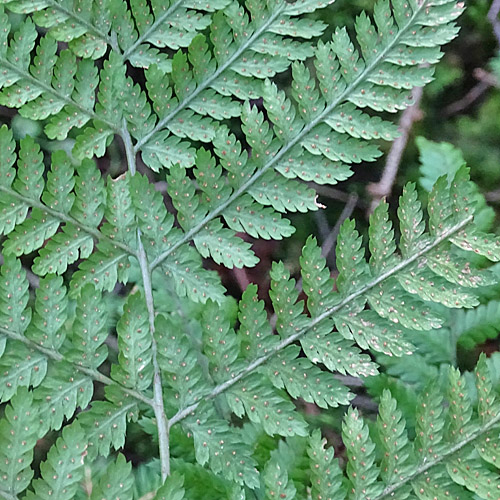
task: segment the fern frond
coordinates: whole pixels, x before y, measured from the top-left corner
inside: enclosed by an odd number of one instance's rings
[[[349,494],[349,498],[356,500],[368,497],[371,498],[378,496],[381,492],[383,488],[383,484],[377,481],[379,470],[375,463],[375,446],[369,435],[368,425],[361,419],[357,410],[350,409],[345,418],[343,428],[343,440],[347,451],[348,461],[346,469],[346,473],[350,481]]]
[[[449,307],[457,307],[457,297],[463,297],[467,304],[476,303],[477,298],[471,291],[472,283],[464,282],[468,289],[433,274],[431,279],[432,266],[423,267],[428,258],[450,249],[454,236],[470,223],[472,209],[465,201],[460,212],[453,210],[447,219],[441,219],[440,224],[443,228],[436,233],[426,233],[418,221],[418,239],[401,241],[402,253],[399,257],[392,249],[392,266],[371,266],[366,262],[361,240],[350,221],[345,223],[339,237],[337,252],[339,275],[336,281],[336,292],[325,268],[325,261],[312,239],[306,244],[301,262],[303,268],[304,288],[311,304],[310,317],[303,312],[303,303],[297,302],[298,294],[294,282],[281,263],[273,266],[271,296],[277,315],[277,329],[282,340],[277,343],[266,334],[260,338],[255,338],[247,319],[250,295],[241,301],[242,334],[246,344],[257,357],[247,360],[247,366],[242,368],[234,353],[238,351],[236,343],[230,357],[223,355],[226,343],[233,335],[228,336],[227,327],[216,329],[220,336],[210,337],[217,347],[210,346],[208,352],[219,357],[219,366],[224,366],[226,375],[217,375],[218,384],[205,397],[210,400],[222,392],[229,391],[231,408],[240,416],[245,411],[251,419],[258,421],[259,405],[247,400],[247,384],[256,377],[260,365],[269,364],[269,373],[279,377],[281,363],[293,362],[295,355],[287,347],[299,340],[307,358],[300,361],[304,370],[312,370],[313,364],[322,363],[331,371],[366,376],[376,373],[377,366],[358,350],[368,348],[390,355],[405,356],[413,349],[409,341],[409,329],[430,331],[442,322],[422,300],[428,297],[425,287],[430,280],[439,283],[439,300]],[[386,217],[378,218],[372,219],[372,235],[380,235],[379,225],[383,225],[387,242],[393,240],[393,229],[388,226]],[[453,203],[454,194],[445,187],[437,187],[434,202],[444,206]],[[200,404],[193,399],[191,403],[171,418],[171,425],[185,417]],[[457,190],[466,193],[469,188],[463,171],[459,171],[455,180]],[[402,294],[411,306],[408,312],[402,310],[395,299]],[[399,210],[402,226],[408,222],[408,209],[404,205],[407,199],[403,197],[403,209]],[[411,277],[420,287],[413,292],[408,290],[407,277]],[[300,395],[308,399],[313,397],[305,386]],[[374,305],[373,310],[364,310],[367,302]],[[414,215],[419,222],[422,217],[418,211]],[[278,387],[288,386],[277,379]],[[371,243],[372,251],[380,244]],[[290,382],[290,391],[294,391],[294,385]],[[398,317],[398,308],[404,316]],[[262,398],[256,394],[258,403]],[[432,299],[437,300],[433,291]],[[265,412],[271,415],[270,408]],[[259,325],[258,314],[255,319]],[[431,214],[434,205],[430,205]]]
[[[38,250],[33,269],[42,276],[51,273],[62,274],[76,259],[89,257],[94,249],[94,239],[99,241],[98,249],[89,261],[84,262],[80,272],[75,274],[70,293],[75,296],[84,284],[89,282],[101,289],[112,289],[118,280],[127,281],[128,256],[135,254],[135,235],[131,234],[133,219],[130,215],[118,216],[116,202],[118,195],[124,209],[131,205],[128,184],[124,181],[109,181],[109,201],[106,203],[106,193],[103,181],[94,163],[86,159],[78,168],[78,177],[73,177],[73,166],[65,153],[59,152],[53,154],[51,168],[47,174],[47,182],[44,186],[44,173],[43,156],[38,145],[29,137],[21,141],[16,170],[13,166],[16,159],[15,144],[10,130],[4,125],[0,131],[0,138],[5,156],[0,179],[0,190],[3,194],[0,204],[0,230],[9,237],[4,246],[5,253],[19,256]],[[101,232],[98,228],[105,213],[108,220]]]
[[[313,432],[306,451],[295,446],[294,452],[302,455],[294,460],[306,460],[313,472],[305,481],[311,488],[312,498],[351,499],[356,498],[378,500],[393,498],[404,499],[417,498],[453,498],[457,500],[477,498],[492,498],[497,496],[498,480],[494,467],[499,466],[496,462],[500,416],[494,409],[493,398],[480,404],[487,405],[490,417],[485,421],[481,416],[481,409],[471,403],[466,379],[457,370],[449,368],[446,388],[440,390],[436,384],[420,395],[416,410],[417,418],[415,427],[407,423],[389,390],[385,390],[381,400],[376,424],[370,427],[357,410],[351,408],[346,415],[342,426],[343,442],[346,448],[347,462],[344,472],[333,458],[333,447],[325,449],[319,430]],[[276,498],[272,493],[295,491],[290,475],[289,462],[282,454],[280,448],[273,451],[264,468],[266,498]],[[492,397],[490,377],[483,354],[476,369],[477,388],[486,388]],[[416,435],[412,441],[409,435]]]
[[[346,31],[338,31],[332,41],[317,48],[316,57],[319,81],[315,81],[302,63],[293,63],[293,103],[271,83],[265,85],[264,104],[272,125],[264,119],[264,114],[255,107],[244,104],[241,117],[246,141],[252,148],[252,158],[241,153],[242,148],[227,130],[220,129],[215,136],[216,154],[230,175],[233,190],[220,199],[217,208],[207,213],[199,222],[188,229],[180,241],[157,257],[152,263],[155,268],[179,246],[193,238],[211,221],[235,205],[244,193],[249,193],[258,204],[271,205],[277,211],[312,210],[317,209],[312,192],[303,198],[303,191],[293,178],[312,179],[317,175],[325,182],[327,168],[331,184],[347,177],[349,164],[372,160],[379,156],[378,150],[370,141],[374,127],[381,128],[378,137],[393,137],[394,127],[385,125],[378,118],[374,121],[360,109],[367,107],[377,110],[395,111],[411,104],[406,90],[408,70],[414,82],[415,70],[419,75],[419,84],[424,84],[432,75],[432,67],[408,68],[419,64],[419,60],[407,61],[397,56],[406,50],[414,50],[413,32],[418,34],[419,46],[424,46],[435,59],[439,58],[438,44],[447,42],[455,36],[456,28],[448,23],[460,14],[460,9],[455,2],[450,1],[439,5],[431,2],[403,6],[397,3],[392,12],[388,4],[382,3],[377,7],[376,28],[366,16],[357,25],[358,38],[363,39],[366,31],[378,34],[376,42],[360,54],[356,51]],[[326,161],[325,173],[316,171],[316,163]],[[352,122],[350,126],[342,126],[339,116]],[[144,144],[139,141],[135,148],[137,152]],[[197,95],[195,90],[185,97]],[[169,121],[167,116],[158,123]],[[185,65],[183,75],[189,70]]]
[[[456,336],[458,345],[468,349],[485,342],[486,340],[498,337],[498,330],[497,326],[500,318],[500,304],[496,301],[491,301],[484,305],[481,305],[476,308],[469,311],[457,311],[457,317],[454,323],[454,332]]]
[[[370,219],[367,246],[353,221],[347,220],[340,229],[336,252],[338,275],[334,278],[314,238],[307,240],[300,263],[304,297],[284,263],[273,263],[269,296],[276,318],[276,336],[256,286],[248,286],[239,303],[228,297],[217,272],[204,267],[204,257],[230,268],[252,267],[258,262],[247,236],[281,240],[295,231],[286,214],[320,209],[314,189],[303,183],[334,184],[351,176],[353,165],[380,157],[377,141],[394,139],[398,128],[381,116],[411,106],[411,88],[429,83],[442,46],[458,33],[454,21],[464,8],[457,0],[377,1],[372,19],[364,13],[356,20],[353,36],[339,27],[330,41],[314,42],[327,28],[323,22],[302,16],[326,5],[326,1],[152,0],[0,0],[0,102],[29,119],[43,121],[48,139],[64,140],[69,154],[58,151],[48,157],[30,136],[16,143],[8,127],[0,127],[0,227],[3,249],[0,288],[0,401],[7,403],[0,425],[0,495],[9,498],[75,498],[140,497],[124,455],[106,458],[124,446],[128,425],[142,414],[141,429],[156,428],[160,455],[142,468],[151,480],[146,497],[175,499],[259,497],[383,499],[397,493],[402,498],[455,495],[495,496],[498,482],[489,467],[495,463],[498,428],[498,400],[484,358],[478,363],[475,395],[457,371],[450,371],[445,392],[437,382],[421,391],[408,425],[392,394],[383,392],[377,423],[367,424],[359,410],[349,409],[342,427],[347,460],[345,476],[318,431],[309,436],[308,422],[296,406],[307,404],[333,409],[350,403],[354,396],[334,373],[365,378],[378,373],[378,354],[407,360],[420,341],[446,322],[445,308],[473,308],[479,303],[480,287],[492,282],[492,273],[480,270],[467,251],[500,261],[500,240],[472,225],[477,194],[465,168],[457,168],[453,178],[439,178],[429,196],[427,224],[413,185],[407,185],[400,200],[397,224],[384,201]],[[105,178],[92,158],[104,156],[116,137],[120,139],[128,170]],[[33,482],[30,468],[36,441],[51,430],[60,434]],[[32,297],[25,267],[30,261],[39,283]],[[290,92],[279,89],[277,76],[289,70],[292,76]],[[5,11],[24,14],[16,32]],[[170,456],[169,440],[182,435],[180,444]],[[84,472],[94,489],[79,491]],[[103,461],[102,473],[92,469],[99,455]],[[153,183],[163,175],[165,194]],[[107,357],[116,337],[118,352]],[[95,381],[106,387],[94,393]]]
[[[179,473],[174,473],[169,476],[162,487],[156,492],[155,500],[182,500],[186,497],[184,495],[185,491],[183,488],[184,479]]]
[[[340,498],[345,498],[345,488],[342,482],[342,477],[341,470],[338,464],[338,459],[334,459],[334,454],[331,448],[325,449],[326,442],[321,437],[320,430],[315,430],[309,439],[308,455],[311,461],[311,496],[316,499],[323,498],[326,500],[333,500],[335,497]]]

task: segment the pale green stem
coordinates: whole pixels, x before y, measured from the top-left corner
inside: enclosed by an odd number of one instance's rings
[[[370,281],[349,295],[336,305],[328,309],[318,316],[312,319],[307,326],[290,336],[284,339],[267,353],[267,354],[256,359],[237,374],[232,374],[230,379],[218,385],[204,398],[193,404],[179,410],[169,421],[170,426],[187,417],[191,412],[195,411],[202,401],[212,399],[227,390],[247,375],[253,372],[260,366],[265,363],[277,353],[303,336],[324,320],[340,310],[347,305],[385,280],[393,276],[415,262],[428,252],[432,250],[459,231],[474,219],[471,215],[464,220],[450,228],[441,234],[432,242],[413,254],[411,257],[403,260],[395,266]]]
[[[157,346],[155,336],[155,310],[151,278],[152,270],[149,265],[146,253],[143,244],[140,229],[137,230],[138,251],[137,255],[142,277],[145,299],[148,312],[149,326],[151,338],[152,359],[153,365],[153,407],[156,419],[158,433],[160,461],[161,465],[161,474],[163,483],[170,473],[170,457],[169,434],[169,426],[165,411],[163,396],[163,390],[161,376],[161,371],[158,363],[157,350]],[[124,120],[121,134],[124,144],[127,158],[128,168],[131,175],[135,175],[136,171],[136,160],[129,131]]]

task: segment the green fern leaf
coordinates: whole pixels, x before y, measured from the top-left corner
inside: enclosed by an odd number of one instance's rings
[[[492,240],[487,234],[480,232],[462,232],[452,239],[452,242],[458,247],[468,251],[472,251],[487,258],[491,261],[496,262],[500,260],[500,239],[496,238]]]
[[[76,319],[72,329],[72,335],[73,349],[70,354],[69,357],[73,362],[81,366],[90,368],[95,370],[106,360],[108,352],[107,347],[103,345],[108,333],[106,329],[106,311],[103,305],[101,295],[92,285],[87,285],[81,292],[77,302],[77,310]]]
[[[45,132],[50,139],[62,140],[66,138],[71,130],[75,127],[80,128],[87,124],[92,115],[95,99],[95,91],[99,82],[97,68],[89,61],[84,60],[79,63],[75,78],[74,89],[71,102],[64,107],[61,111],[50,118],[45,128]],[[77,152],[77,157],[82,157],[85,155]]]
[[[137,174],[130,178],[130,194],[134,205],[139,227],[145,238],[145,246],[149,254],[156,255],[167,247],[167,236],[170,232],[172,228],[174,220],[172,215],[167,213],[161,197],[160,193],[153,190],[152,187],[143,176]],[[158,239],[158,235],[162,235],[162,238]]]
[[[448,441],[459,440],[463,435],[467,436],[471,431],[469,423],[472,417],[472,405],[467,390],[467,386],[465,380],[458,371],[450,367],[449,374],[448,393],[447,398],[450,405],[448,410],[446,432]]]
[[[368,293],[368,301],[370,305],[380,316],[400,325],[405,328],[425,331],[442,327],[443,319],[428,307],[424,306],[408,294],[399,289],[398,285],[388,280],[386,283],[381,284]]]
[[[491,301],[486,304],[468,311],[457,311],[457,319],[454,330],[457,336],[457,343],[466,349],[470,349],[477,345],[482,343],[491,338],[496,338],[498,334],[497,326],[500,319],[500,304],[496,301]]]
[[[397,278],[403,288],[408,292],[419,296],[424,300],[440,303],[448,307],[463,308],[463,307],[470,308],[477,306],[479,302],[476,295],[458,286],[450,286],[449,282],[445,279],[425,271],[418,276],[414,272],[406,273],[401,273]]]
[[[153,500],[183,500],[185,497],[185,491],[183,487],[184,481],[183,476],[176,472],[173,472],[166,480],[164,484],[157,492]]]
[[[188,297],[191,301],[204,303],[209,299],[219,303],[224,302],[224,292],[225,290],[221,284],[217,274],[213,271],[209,271],[203,268],[200,256],[192,247],[186,245],[181,247],[176,251],[171,253],[168,259],[162,262],[161,268],[165,276],[172,281],[176,292],[179,297]]]
[[[264,472],[264,477],[266,496],[266,500],[271,500],[275,498],[295,498],[296,493],[296,489],[293,483],[293,481],[289,480],[288,474],[286,470],[280,462],[278,456],[273,456],[271,460],[266,465]]]
[[[0,485],[0,493],[16,495],[27,488],[33,476],[33,472],[30,466],[33,459],[33,449],[37,440],[37,413],[32,404],[32,396],[27,390],[19,390],[5,410],[5,415],[0,421],[0,434],[3,445],[0,452],[0,473],[2,481]]]
[[[245,484],[250,488],[255,489],[259,484],[259,479],[256,467],[256,463],[252,457],[250,448],[247,444],[240,441],[234,430],[229,427],[226,422],[204,412],[203,418],[187,420],[184,424],[193,436],[196,456],[199,464],[203,465],[208,462],[212,471],[224,477],[241,485]]]
[[[123,403],[117,404],[106,401],[98,401],[92,403],[91,409],[79,415],[77,421],[84,431],[88,444],[87,452],[90,460],[95,460],[97,454],[106,457],[110,454],[110,448],[119,449],[124,445],[125,440],[127,420],[135,417],[137,409],[135,403]]]
[[[326,260],[322,257],[320,248],[314,238],[310,237],[303,248],[300,261],[303,284],[303,288],[308,298],[307,303],[307,308],[312,317],[319,316],[325,309],[333,306],[337,300],[336,294],[333,292],[334,286],[333,280],[330,276],[330,271],[326,266]]]
[[[124,308],[124,312],[117,325],[119,352],[119,366],[115,365],[112,366],[111,374],[114,379],[124,386],[144,391],[151,385],[153,376],[153,368],[151,362],[151,341],[147,308],[143,298],[138,293],[129,296]]]
[[[380,473],[381,477],[386,485],[390,485],[395,483],[411,471],[413,463],[412,456],[412,452],[405,427],[406,422],[401,413],[397,408],[396,400],[392,398],[391,393],[385,389],[380,400],[379,413],[377,420],[377,430],[384,452],[383,458],[381,462]],[[398,490],[398,496],[403,500],[409,497],[411,489],[408,485]]]
[[[33,270],[40,275],[51,273],[61,274],[66,271],[67,267],[79,258],[86,258],[92,253],[94,246],[93,237],[72,223],[67,223],[63,228],[62,232],[57,233],[41,251],[35,261]],[[79,168],[79,174],[75,186],[76,198],[71,210],[71,214],[77,222],[94,229],[101,221],[104,213],[105,193],[103,182],[93,162],[85,160]]]
[[[411,354],[414,349],[413,345],[408,342],[404,339],[404,331],[394,326],[393,322],[385,322],[376,314],[371,311],[363,311],[357,314],[339,314],[334,320],[338,330],[346,338],[353,338],[360,347],[364,349],[370,348],[374,351],[383,353],[387,355],[401,356],[404,354]]]
[[[187,405],[193,400],[197,400],[209,391],[211,387],[208,376],[206,376],[199,362],[194,349],[187,336],[183,334],[182,323],[170,316],[159,315],[156,320],[156,338],[158,345],[158,361],[162,369],[166,383],[172,390],[173,397],[172,406],[177,407],[183,407]]]
[[[311,460],[311,498],[318,499],[332,500],[335,498],[344,499],[346,495],[345,488],[342,483],[342,476],[338,461],[339,460],[334,458],[333,448],[325,449],[325,440],[322,438],[319,430],[315,430],[309,439],[308,454]]]
[[[349,478],[350,482],[349,494],[348,498],[353,499],[360,499],[368,497],[374,498],[382,492],[384,485],[376,480],[379,472],[375,463],[375,446],[369,436],[368,428],[359,416],[358,411],[350,409],[344,420],[343,429],[343,439],[346,446],[347,454],[349,461],[347,465],[346,472]],[[363,459],[359,459],[362,455]]]
[[[0,401],[7,401],[14,395],[19,387],[37,386],[42,382],[46,375],[47,371],[47,358],[40,353],[29,348],[18,341],[11,341],[7,345],[0,361],[0,369],[2,370],[0,380]]]
[[[236,385],[226,392],[226,399],[231,409],[237,416],[242,417],[245,413],[251,421],[262,426],[265,432],[271,435],[279,434],[277,435],[287,436],[300,435],[304,436],[307,434],[305,421],[302,418],[295,410],[293,404],[281,397],[278,392],[269,387],[269,385],[264,383],[263,377],[257,374],[253,374],[245,378],[245,381]]]
[[[50,363],[47,373],[42,385],[33,391],[34,400],[39,409],[38,428],[38,435],[41,436],[45,435],[49,429],[59,430],[63,424],[64,420],[72,418],[78,407],[82,410],[86,408],[90,402],[94,392],[93,383],[92,379],[86,374],[78,372],[71,367],[61,363],[60,366]]]
[[[396,245],[394,241],[394,233],[391,222],[389,221],[388,204],[383,200],[376,208],[370,218],[369,237],[370,235],[370,265],[374,273],[380,274],[387,268],[393,267],[398,261],[395,255]]]
[[[274,263],[270,274],[271,280],[271,289],[269,293],[271,299],[277,316],[276,329],[282,339],[289,337],[299,331],[304,327],[307,321],[307,317],[303,313],[304,306],[303,301],[296,302],[300,293],[296,288],[294,279],[290,279],[290,273],[285,268],[282,262]]]
[[[500,404],[494,393],[491,379],[491,375],[488,369],[486,361],[486,357],[483,353],[480,357],[475,370],[477,395],[478,395],[478,415],[483,423],[490,421],[497,417],[500,406]]]
[[[419,396],[418,398],[416,414],[416,437],[414,445],[416,453],[420,460],[430,459],[437,453],[439,453],[443,438],[444,433],[443,402],[443,398],[435,384],[429,384]]]
[[[45,241],[55,234],[60,224],[60,220],[42,209],[38,208],[33,208],[29,219],[18,225],[7,241],[4,246],[5,251],[16,255],[27,254],[41,247]],[[71,192],[74,186],[73,169],[69,159],[63,151],[57,151],[52,156],[52,166],[47,175],[47,185],[42,195],[42,200],[45,205],[52,210],[63,213],[69,213],[74,202],[74,194]],[[30,197],[38,202],[38,196]]]
[[[40,280],[39,287],[36,291],[36,298],[33,318],[26,332],[26,337],[33,341],[39,345],[56,351],[59,350],[65,339],[65,333],[62,329],[67,318],[67,310],[68,301],[66,295],[66,288],[64,287],[62,278],[49,275]]]
[[[112,291],[118,281],[125,284],[128,280],[128,273],[130,265],[128,252],[110,242],[115,241],[133,249],[137,248],[135,221],[133,215],[132,198],[130,192],[130,183],[127,175],[108,182],[106,210],[104,214],[107,221],[101,228],[102,233],[108,237],[110,241],[100,241],[97,246],[97,252],[93,253],[88,259],[80,264],[79,269],[71,278],[71,296],[76,296],[80,289],[87,283],[92,283],[97,289],[102,290]]]
[[[33,484],[34,494],[30,490],[25,498],[30,499],[40,499],[59,498],[62,500],[70,500],[74,497],[84,473],[83,469],[86,446],[84,433],[81,427],[77,424],[72,424],[71,426],[65,427],[60,438],[56,442],[47,455],[47,460],[40,465],[42,478],[34,481]]]
[[[31,309],[26,307],[29,299],[28,284],[25,270],[23,269],[19,260],[11,256],[6,256],[3,264],[0,269],[2,278],[0,285],[0,326],[3,330],[10,331],[18,335],[22,335],[30,323],[31,315]]]
[[[323,363],[329,371],[338,372],[344,374],[348,373],[354,376],[375,376],[378,372],[377,365],[370,360],[369,356],[361,353],[359,349],[353,346],[353,342],[338,335],[331,336],[331,326],[327,331],[323,328],[314,329],[310,332],[306,333],[301,341],[302,347],[306,355],[314,364]]]
[[[126,461],[125,456],[119,453],[116,461],[112,462],[108,465],[104,474],[96,488],[92,490],[91,500],[105,500],[115,498],[122,500],[132,500],[132,491],[134,480],[131,471],[131,463]]]
[[[481,498],[487,498],[496,495],[500,488],[500,484],[496,473],[486,470],[480,463],[465,457],[450,461],[447,465],[447,471],[451,478],[458,484],[463,485]]]
[[[253,360],[260,354],[267,354],[276,343],[270,326],[267,319],[267,315],[265,309],[265,305],[263,301],[258,300],[256,285],[250,285],[245,289],[239,304],[239,312],[238,317],[240,324],[238,335],[240,343],[240,351],[242,356],[249,360]]]
[[[268,364],[268,377],[277,389],[285,388],[290,396],[295,399],[299,397],[322,408],[335,407],[342,405],[347,405],[354,396],[338,381],[329,373],[323,371],[307,359],[298,357],[299,353],[299,346],[290,346],[276,357]]]
[[[208,360],[211,374],[215,382],[220,382],[227,378],[231,371],[233,364],[237,357],[240,350],[238,337],[230,326],[228,320],[221,311],[218,305],[212,302],[205,307],[203,312],[202,321],[204,352]]]
[[[339,276],[336,282],[337,288],[342,295],[346,296],[350,293],[360,288],[368,276],[368,267],[364,259],[364,248],[362,248],[362,240],[355,228],[355,221],[346,220],[342,225],[340,229],[336,252],[337,260],[337,267],[339,271]]]
[[[262,176],[261,180],[257,183],[249,190],[249,194],[260,204],[272,206],[276,211],[284,213],[289,212],[302,212],[313,211],[318,209],[315,192],[311,189],[306,189],[294,179],[282,180],[279,175],[274,173],[267,173]]]

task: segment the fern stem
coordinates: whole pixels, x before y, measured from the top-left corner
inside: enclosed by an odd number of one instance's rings
[[[184,0],[178,0],[170,6],[163,14],[156,19],[153,23],[143,34],[139,36],[135,43],[125,51],[123,55],[124,59],[129,59],[138,47],[145,41],[171,16],[184,2]]]
[[[132,139],[127,127],[126,117],[123,117],[122,122],[122,127],[121,136],[124,144],[127,161],[128,169],[132,176],[136,174],[137,169],[136,164],[136,154],[134,151],[132,143]]]
[[[420,466],[412,473],[392,485],[385,488],[381,495],[373,498],[373,500],[381,500],[388,497],[394,498],[394,492],[420,475],[439,464],[471,443],[480,436],[500,423],[500,412],[491,420],[472,433],[463,440],[450,447],[438,457],[427,461]]]
[[[425,1],[415,10],[405,26],[401,29],[386,47],[378,53],[376,57],[369,63],[356,79],[352,81],[338,97],[333,101],[315,118],[308,124],[291,140],[287,143],[270,159],[268,163],[258,170],[244,183],[224,202],[211,212],[206,215],[198,224],[191,229],[180,239],[167,250],[161,254],[151,263],[151,267],[155,268],[173,252],[190,240],[212,220],[221,214],[235,201],[251,187],[263,175],[270,169],[297,144],[306,137],[311,130],[326,119],[331,112],[340,104],[347,99],[350,93],[363,83],[367,77],[371,74],[378,64],[382,62],[388,53],[398,44],[400,39],[412,26],[415,19],[421,11],[426,6],[427,2]],[[136,143],[136,150],[142,142]]]
[[[166,416],[163,397],[163,390],[160,367],[158,363],[157,346],[155,336],[155,310],[151,278],[152,270],[148,262],[147,256],[142,242],[141,231],[137,229],[138,252],[137,257],[139,264],[143,283],[144,293],[148,313],[149,327],[151,338],[151,344],[153,368],[153,408],[155,415],[158,434],[162,481],[165,482],[166,478],[170,475],[170,454],[169,431],[168,420]],[[132,141],[124,118],[123,127],[121,134],[125,145],[129,173],[135,176],[136,170],[136,154],[132,146]]]
[[[346,297],[336,305],[328,309],[311,320],[308,325],[294,334],[284,339],[267,353],[267,354],[256,359],[245,368],[236,374],[232,374],[231,378],[215,387],[206,397],[195,403],[178,411],[169,421],[170,426],[185,418],[198,407],[202,401],[212,399],[225,391],[247,375],[266,362],[276,354],[300,338],[324,320],[348,305],[353,301],[378,285],[385,280],[393,276],[422,257],[424,255],[435,248],[443,242],[462,229],[473,220],[473,216],[470,216],[442,233],[431,243],[427,245],[407,259],[403,260],[393,267],[370,281]]]
[[[161,373],[157,359],[157,344],[154,336],[155,330],[155,314],[151,280],[151,270],[147,262],[147,258],[141,238],[140,230],[138,230],[138,242],[139,250],[138,257],[140,266],[145,296],[149,317],[149,324],[151,336],[152,359],[154,371],[153,380],[153,407],[156,419],[158,434],[162,481],[164,482],[170,473],[169,423],[165,413],[163,397],[163,391],[161,377]]]
[[[25,203],[31,207],[36,207],[62,222],[74,225],[98,240],[106,241],[112,245],[117,247],[131,255],[136,256],[136,251],[125,244],[108,237],[98,230],[83,224],[74,218],[63,213],[52,209],[39,200],[26,198],[12,189],[0,185],[0,191]]]
[[[113,131],[118,133],[120,129],[115,124],[96,114],[95,111],[84,107],[72,99],[64,95],[60,94],[51,86],[32,76],[27,72],[3,58],[0,58],[0,66],[20,75],[22,79],[27,80],[35,87],[41,88],[45,92],[50,94],[63,101],[67,104],[76,107],[78,110],[92,118],[100,121],[108,126]]]
[[[153,400],[147,397],[142,393],[121,385],[97,370],[90,369],[79,364],[72,363],[73,368],[91,377],[92,379],[105,385],[113,386],[117,387],[125,393],[146,404],[154,408],[154,404]],[[9,338],[23,343],[32,349],[38,351],[47,357],[57,362],[61,362],[65,360],[65,356],[54,350],[43,347],[20,334],[0,327],[0,333],[7,336]]]
[[[134,150],[137,152],[146,143],[160,130],[164,128],[179,112],[187,108],[188,106],[201,92],[210,87],[210,85],[242,55],[244,51],[251,47],[254,43],[276,19],[282,12],[285,4],[281,4],[279,8],[270,16],[265,20],[267,21],[254,32],[246,41],[242,43],[230,58],[218,67],[216,71],[190,94],[183,99],[169,114],[159,121],[152,131],[147,134],[135,144]]]

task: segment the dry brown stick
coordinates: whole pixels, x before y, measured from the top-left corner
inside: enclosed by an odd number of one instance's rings
[[[475,102],[489,89],[491,85],[486,81],[481,80],[470,89],[465,96],[454,102],[445,107],[443,111],[444,116],[447,117],[455,115],[462,112],[469,107]]]
[[[391,194],[392,190],[403,154],[407,144],[409,136],[413,123],[422,117],[419,105],[423,94],[423,87],[415,87],[412,92],[412,99],[414,104],[410,107],[406,108],[401,117],[399,125],[399,129],[401,134],[393,143],[387,158],[386,164],[380,180],[376,183],[372,183],[367,186],[367,191],[371,198],[369,213],[371,214],[382,198],[387,197]]]
[[[446,117],[460,113],[470,106],[476,101],[492,86],[498,87],[499,83],[495,76],[480,68],[476,68],[474,71],[474,77],[480,81],[469,90],[465,96],[447,106],[443,112]],[[493,0],[487,15],[487,17],[492,26],[493,32],[497,40],[497,43],[500,47],[500,21],[498,18],[500,11],[500,0]]]
[[[497,40],[498,45],[500,46],[500,21],[498,18],[500,11],[500,0],[493,0],[491,6],[487,15],[488,19],[492,25],[493,31]]]

